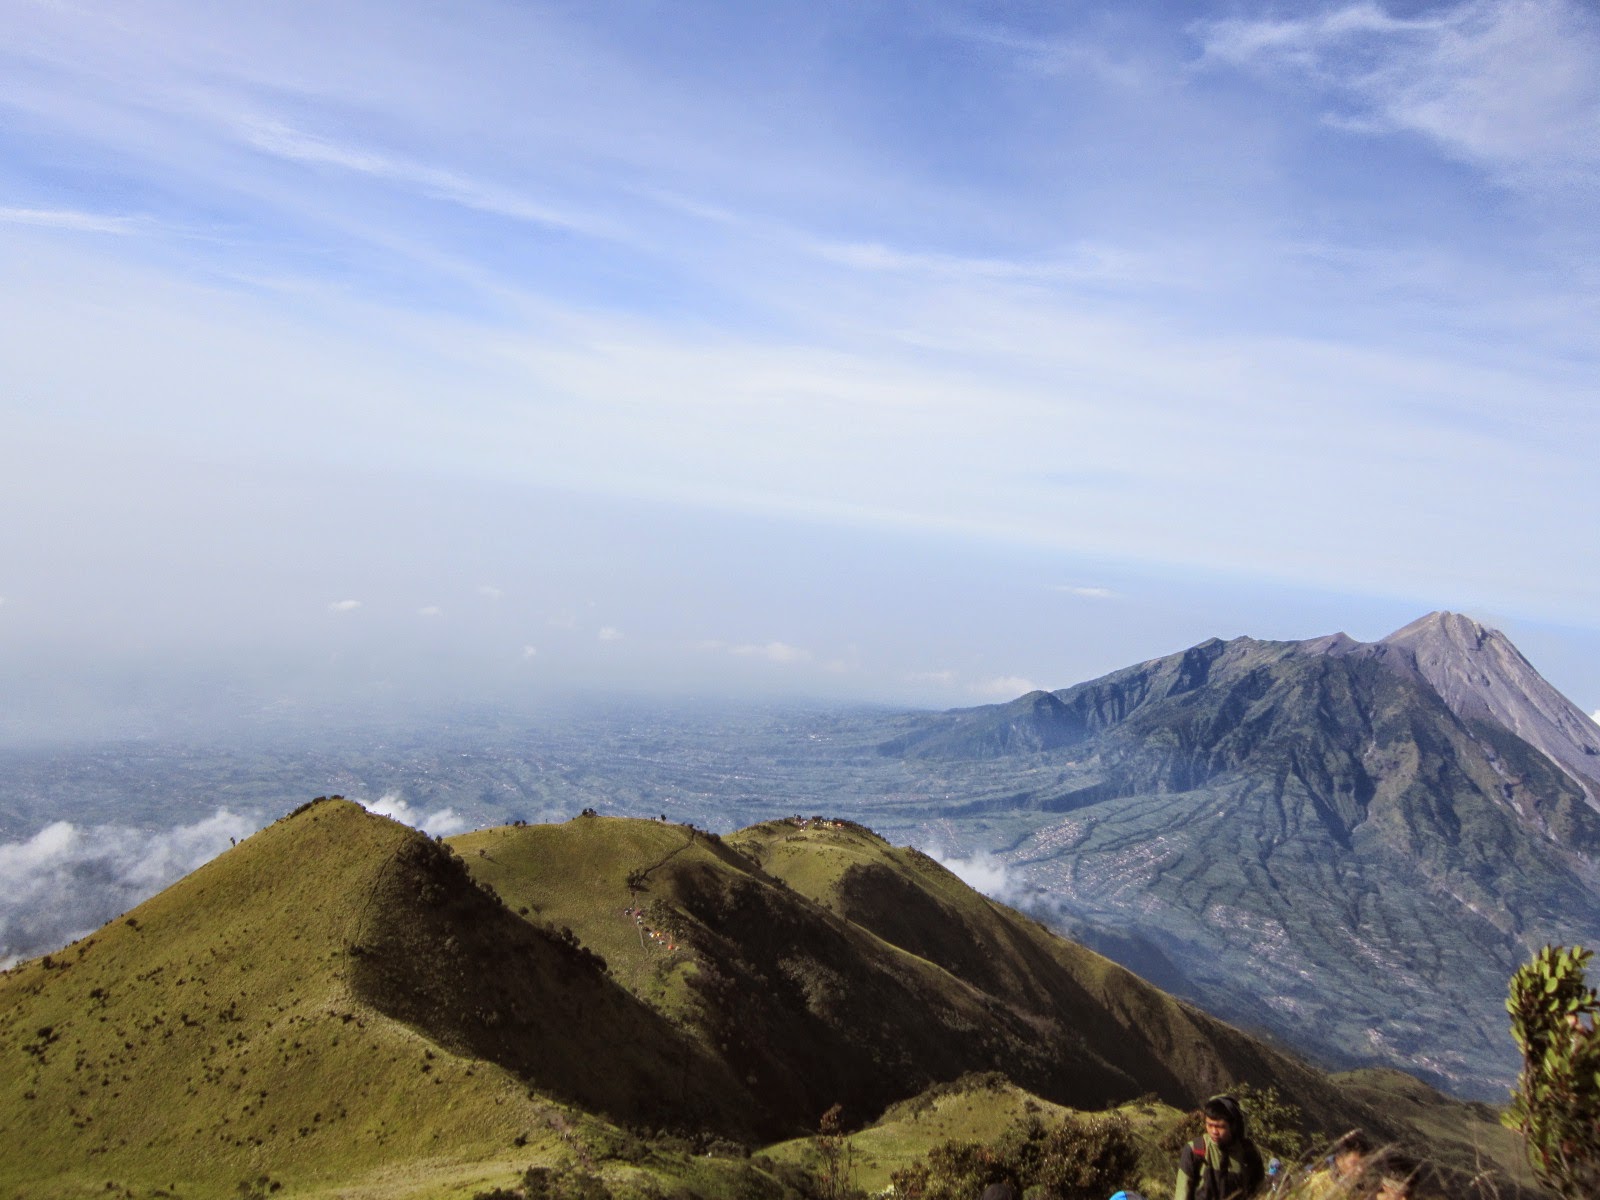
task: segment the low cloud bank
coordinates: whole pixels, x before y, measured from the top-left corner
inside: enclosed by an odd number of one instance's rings
[[[387,793],[375,802],[363,802],[368,811],[393,819],[431,835],[447,836],[464,831],[468,823],[452,809],[448,807],[425,813],[419,808],[414,808],[395,793]]]
[[[944,856],[939,850],[930,852],[930,856],[972,888],[987,896],[1008,904],[1015,889],[1015,885],[1004,862],[991,854],[980,852],[967,859]]]
[[[189,873],[260,827],[257,818],[220,809],[214,815],[194,824],[153,832],[112,825],[81,827],[65,821],[55,822],[24,842],[0,844],[0,937],[0,967],[55,950],[92,931]]]
[[[1002,859],[986,851],[980,851],[966,858],[946,856],[941,849],[933,849],[928,854],[973,889],[992,899],[1016,909],[1049,925],[1060,927],[1071,925],[1076,919],[1073,910],[1064,900],[1019,877]]]

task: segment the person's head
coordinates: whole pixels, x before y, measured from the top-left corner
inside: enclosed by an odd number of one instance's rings
[[[1360,1130],[1352,1130],[1337,1141],[1334,1146],[1330,1157],[1333,1173],[1343,1179],[1353,1178],[1361,1169],[1366,1158],[1371,1152],[1371,1147],[1365,1135]]]
[[[1219,1095],[1207,1100],[1202,1109],[1205,1125],[1206,1136],[1218,1146],[1227,1146],[1243,1138],[1243,1114],[1237,1100],[1233,1096]]]
[[[1391,1151],[1381,1156],[1381,1160],[1373,1164],[1373,1174],[1375,1178],[1373,1200],[1411,1200],[1414,1180],[1418,1173],[1417,1161]]]

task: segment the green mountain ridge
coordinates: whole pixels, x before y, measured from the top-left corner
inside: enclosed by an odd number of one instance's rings
[[[556,826],[503,826],[440,843],[337,799],[298,810],[74,946],[0,974],[0,1134],[12,1150],[0,1165],[0,1190],[16,1196],[220,1195],[251,1179],[290,1195],[461,1195],[528,1162],[577,1155],[598,1129],[665,1129],[750,1143],[803,1133],[835,1102],[858,1124],[942,1079],[999,1069],[1045,1100],[1094,1109],[1152,1092],[1179,1106],[1237,1079],[1277,1087],[1326,1130],[1359,1123],[1386,1135],[1404,1130],[1365,1095],[1160,992],[1132,974],[973,891],[930,859],[845,822],[771,822],[722,838],[670,822],[584,817]]]

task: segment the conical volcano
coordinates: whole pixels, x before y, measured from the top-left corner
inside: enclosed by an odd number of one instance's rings
[[[983,800],[954,799],[929,815],[924,836],[956,849],[998,851],[1016,890],[1082,940],[1226,1018],[1266,1029],[1335,1065],[1399,1065],[1466,1094],[1501,1097],[1516,1067],[1502,1011],[1506,978],[1542,942],[1600,940],[1600,814],[1594,806],[1597,729],[1501,635],[1457,614],[1434,613],[1375,643],[1339,634],[1293,642],[1214,639],[1068,689],[1000,705],[933,715],[907,725],[881,752],[915,759],[989,761],[997,781]]]

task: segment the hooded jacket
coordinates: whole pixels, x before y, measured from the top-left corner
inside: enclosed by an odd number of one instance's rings
[[[1207,1102],[1225,1109],[1230,1135],[1225,1144],[1218,1144],[1208,1135],[1185,1146],[1181,1152],[1173,1200],[1243,1200],[1256,1194],[1264,1181],[1265,1173],[1260,1153],[1247,1136],[1245,1118],[1238,1101],[1233,1096],[1218,1096]]]

